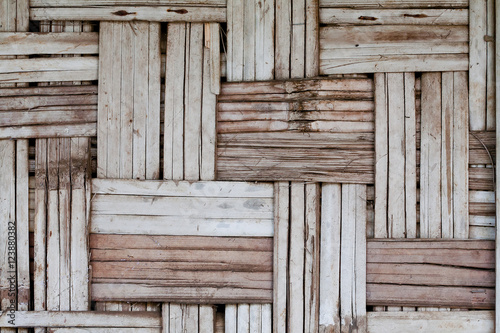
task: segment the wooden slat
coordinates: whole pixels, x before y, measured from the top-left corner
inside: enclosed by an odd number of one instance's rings
[[[430,333],[463,333],[467,332],[476,333],[490,333],[494,332],[494,311],[472,311],[432,312],[401,312],[397,313],[393,312],[371,312],[367,314],[368,333],[380,333],[387,332],[388,326],[395,332],[403,331],[411,333],[427,332]]]
[[[306,19],[305,16],[305,0],[292,0],[291,30],[291,34],[290,39],[291,39],[290,56],[290,78],[303,78],[305,75],[305,29],[306,31],[305,24]]]
[[[500,34],[496,33],[495,38],[495,78],[500,77],[500,62],[499,58],[500,50]],[[500,221],[500,182],[495,182],[495,203],[496,213],[495,215],[496,221]],[[496,309],[500,308],[500,274],[496,274],[495,293],[495,307]],[[496,246],[495,257],[496,262],[500,262],[500,238],[495,236],[495,242]],[[500,131],[500,117],[496,117],[496,146],[500,146],[500,135],[498,135]],[[500,331],[500,311],[495,311],[495,331]],[[500,107],[500,90],[496,88],[495,95],[495,107],[497,111]],[[500,20],[495,20],[495,31],[500,31]],[[500,223],[496,223],[495,228],[495,235],[500,234]],[[495,17],[500,16],[500,6],[496,5],[495,8]],[[500,176],[500,170],[497,168],[494,174],[495,180]],[[496,165],[500,165],[500,154],[498,154],[495,159]]]
[[[226,9],[222,8],[201,6],[193,7],[161,6],[111,6],[93,7],[94,6],[65,7],[34,7],[30,8],[30,19],[38,21],[49,20],[71,20],[94,21],[154,21],[159,22],[163,21],[174,22],[222,22],[226,21]]]
[[[322,188],[321,217],[321,227],[320,274],[320,289],[319,326],[320,332],[340,332],[339,302],[340,300],[340,250],[341,216],[341,185],[337,184],[323,184]]]
[[[8,33],[0,33],[0,56],[17,55],[52,54],[98,54],[98,33],[93,32],[71,33],[46,33],[42,34],[29,32],[24,32]]]
[[[45,243],[46,231],[46,202],[47,190],[46,186],[47,178],[47,139],[36,139],[36,176],[35,199],[34,235],[34,311],[46,310],[46,247]]]
[[[120,312],[99,312],[95,311],[89,312],[81,312],[77,311],[73,312],[29,311],[16,311],[15,314],[16,319],[14,325],[7,322],[10,320],[9,313],[3,312],[0,315],[0,326],[5,327],[86,327],[90,328],[94,327],[141,328],[157,328],[161,327],[161,318],[157,313],[151,312],[130,312],[126,313]]]
[[[289,232],[289,219],[290,199],[289,195],[290,191],[288,182],[275,183],[274,189],[275,195],[274,210],[275,208],[274,219],[274,229],[275,233],[274,240],[274,245],[273,284],[273,331],[277,333],[285,333],[287,328],[287,299],[288,277],[288,254]]]
[[[164,4],[180,6],[198,6],[201,4],[205,6],[224,7],[226,3],[225,0],[174,0],[176,1],[168,0],[144,0],[140,1],[134,0],[74,0],[69,3],[63,0],[31,0],[29,4],[33,7],[76,7],[95,6],[124,5],[134,5],[139,3],[143,6],[155,6]]]
[[[234,81],[242,81],[244,76],[244,48],[243,50],[244,36],[243,29],[245,20],[244,13],[244,9],[245,7],[243,2],[235,0],[228,0],[227,11],[228,36],[227,37],[228,42],[227,57],[227,79],[229,82]]]
[[[337,24],[374,25],[468,25],[468,10],[466,9],[410,9],[385,9],[333,8],[323,8],[319,11],[320,15],[319,19],[322,24]]]
[[[405,105],[405,184],[405,189],[406,237],[409,238],[416,238],[417,226],[416,216],[417,212],[417,182],[416,175],[417,177],[416,140],[416,115],[415,80],[415,73],[404,73]]]
[[[305,57],[305,77],[314,77],[319,75],[319,52],[320,47],[319,42],[319,0],[308,0],[305,2],[306,18],[305,49],[306,50]]]
[[[435,1],[431,0],[419,0],[415,1],[405,0],[400,0],[396,2],[389,0],[384,0],[380,1],[376,0],[359,0],[353,1],[339,0],[320,0],[320,7],[334,7],[347,8],[351,7],[372,8],[381,8],[379,7],[388,8],[425,8],[437,6]],[[468,1],[464,0],[447,0],[439,3],[439,7],[466,8],[468,5]]]
[[[275,78],[279,80],[290,78],[291,39],[292,31],[292,2],[288,0],[276,0],[276,30],[275,73]]]

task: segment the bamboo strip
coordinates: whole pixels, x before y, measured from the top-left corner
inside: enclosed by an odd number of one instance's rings
[[[500,78],[500,34],[497,33],[500,31],[500,20],[496,19],[495,24],[496,37],[495,42],[495,78]],[[495,270],[496,276],[495,291],[495,307],[496,309],[500,308],[500,275],[498,265]],[[495,182],[495,195],[496,221],[500,221],[500,182]],[[500,146],[500,117],[496,117],[496,146]],[[500,262],[500,238],[495,236],[495,242],[496,246],[495,257],[496,262]],[[500,311],[495,311],[495,331],[500,331]],[[496,89],[495,100],[495,105],[497,111],[500,107],[500,89]],[[500,17],[500,6],[496,0],[495,2],[495,16],[496,18]],[[500,234],[500,223],[496,223],[495,228],[495,235]],[[500,165],[500,154],[497,154],[495,159],[496,165]],[[498,167],[494,175],[498,180],[500,176],[500,171]]]
[[[50,33],[44,34],[29,32],[4,32],[0,34],[0,56],[19,55],[52,54],[98,54],[98,33],[92,32],[86,32],[77,34],[73,33]]]
[[[210,59],[210,49],[204,48],[203,75],[202,87],[203,86],[201,109],[201,153],[200,162],[201,166],[200,171],[200,180],[215,180],[216,170],[215,171],[216,139],[216,94],[213,92],[211,74],[213,61],[212,63]],[[218,43],[212,45],[211,48],[219,47]],[[215,28],[210,25],[210,32]],[[218,25],[216,25],[217,29],[216,30],[218,34]]]
[[[286,0],[276,0],[276,34],[275,41],[276,45],[275,50],[275,77],[277,80],[281,80],[290,78],[291,41],[292,31],[292,1]]]
[[[406,229],[405,234],[406,238],[416,238],[417,224],[416,218],[417,210],[417,181],[416,177],[417,173],[416,144],[416,128],[415,85],[415,75],[412,73],[404,73],[404,89],[405,111],[404,115],[405,131],[405,199]]]
[[[306,32],[305,23],[306,19],[305,15],[305,0],[292,0],[291,34],[290,63],[290,78],[303,78],[305,75],[305,42]]]
[[[340,279],[340,259],[341,209],[341,185],[337,184],[322,184],[321,209],[321,230],[320,271],[319,275],[320,281],[319,332],[324,333],[340,333],[339,303],[340,291],[339,283]]]
[[[320,6],[326,8],[332,7],[333,8],[339,7],[340,8],[350,8],[354,7],[367,8],[425,8],[437,6],[434,0],[419,0],[415,1],[405,0],[400,0],[396,3],[391,0],[358,0],[354,1],[342,0],[321,0]],[[450,8],[467,8],[468,4],[467,0],[447,0],[439,3],[439,7]]]

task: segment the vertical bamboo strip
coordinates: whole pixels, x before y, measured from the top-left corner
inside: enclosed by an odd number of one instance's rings
[[[487,7],[486,0],[471,0],[469,7],[469,88],[470,98],[469,102],[470,116],[470,130],[486,130],[486,95],[487,65],[487,45],[485,39],[487,32]]]
[[[214,333],[215,331],[215,310],[213,306],[209,305],[200,305],[199,308],[199,333]]]
[[[228,0],[227,9],[228,13],[227,30],[228,47],[227,52],[227,75],[226,75],[228,82],[233,81],[242,81],[244,77],[244,50],[243,45],[245,45],[244,34],[245,10],[244,2],[237,0]],[[253,1],[245,1],[249,3]]]
[[[340,320],[339,316],[340,288],[339,284],[340,278],[340,244],[342,200],[341,199],[341,184],[322,184],[321,207],[321,233],[320,270],[319,274],[320,278],[319,329],[319,333],[340,333]]]
[[[276,43],[275,52],[275,78],[279,80],[290,78],[290,54],[292,31],[292,1],[288,0],[276,0],[276,28],[275,45]]]
[[[417,224],[416,225],[417,213],[417,192],[416,167],[417,163],[416,156],[416,117],[415,94],[415,73],[404,73],[404,85],[405,115],[404,119],[405,129],[405,201],[406,227],[406,238],[416,238]]]
[[[237,305],[233,304],[226,304],[225,309],[225,332],[237,332]]]
[[[285,333],[287,326],[287,299],[288,277],[288,260],[289,210],[290,196],[289,183],[285,182],[279,182],[274,185],[274,240],[273,291],[273,332],[280,333]]]
[[[209,42],[207,47],[209,48],[210,56],[209,66],[210,70],[210,89],[212,93],[218,95],[220,92],[220,79],[221,75],[220,60],[220,23],[208,23],[209,29]]]
[[[186,44],[186,23],[169,23],[167,31],[167,52],[166,73],[165,96],[164,162],[164,179],[182,180],[184,176],[184,76]]]
[[[454,137],[453,136],[453,111],[454,107],[453,102],[453,76],[453,72],[442,72],[442,91],[441,120],[441,198],[442,202],[441,207],[441,215],[442,231],[441,236],[444,238],[453,238],[453,160],[452,149]]]
[[[257,30],[256,21],[259,21],[259,14],[261,14],[256,8],[256,4],[254,0],[243,1],[243,9],[244,13],[242,22],[233,22],[233,26],[235,24],[242,25],[243,36],[232,36],[235,37],[242,37],[241,42],[233,43],[233,48],[235,47],[242,48],[243,58],[243,81],[255,81],[256,50],[256,34]],[[234,27],[232,31],[235,31]]]
[[[306,53],[305,44],[306,31],[305,23],[306,25],[305,0],[292,0],[292,27],[290,64],[290,78],[303,78],[305,75],[305,57]]]
[[[304,279],[303,281],[304,267],[305,221],[305,184],[294,182],[291,184],[290,215],[290,234],[289,267],[289,289],[288,320],[288,332],[303,332],[304,328]]]
[[[305,77],[314,77],[319,75],[319,0],[306,0],[305,6],[306,16],[306,23],[305,30],[306,28],[305,45]]]
[[[441,152],[441,73],[423,73],[422,78],[421,119],[421,139],[420,196],[420,234],[422,238],[437,238],[441,237],[441,174],[440,170]]]
[[[59,187],[58,191],[59,195],[59,247],[60,251],[59,266],[59,284],[60,288],[59,295],[59,309],[62,311],[70,311],[70,293],[71,289],[70,270],[70,246],[71,208],[70,168],[71,142],[69,138],[61,138],[59,144]]]
[[[237,307],[237,333],[249,333],[250,331],[250,305],[248,304],[238,304]]]
[[[500,109],[500,80],[497,79],[500,78],[500,32],[500,20],[498,19],[500,16],[500,1],[496,0],[495,5],[496,22],[495,23],[496,38],[495,49],[495,77],[497,78],[495,100],[496,114]],[[496,265],[495,272],[495,308],[500,310],[500,269],[499,265]],[[496,221],[500,221],[500,183],[498,180],[495,185],[495,202],[496,214],[495,212]],[[500,116],[496,115],[496,147],[500,147]],[[496,237],[495,241],[496,245],[495,250],[495,261],[500,263],[500,237]],[[495,331],[500,332],[500,311],[495,311]],[[497,167],[495,171],[495,179],[500,179],[500,168]],[[500,223],[496,223],[495,226],[496,235],[500,235]],[[500,164],[500,154],[496,154],[495,162],[498,167]]]

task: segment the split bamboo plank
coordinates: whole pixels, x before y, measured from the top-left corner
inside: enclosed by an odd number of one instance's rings
[[[237,333],[249,333],[250,331],[250,309],[249,304],[238,304],[237,307]]]
[[[29,179],[28,156],[28,140],[16,140],[16,223],[17,267],[17,310],[24,311],[28,311],[31,297],[30,278],[30,259],[29,236]]]
[[[306,0],[305,5],[306,18],[305,27],[305,77],[314,77],[319,75],[319,48],[320,50],[319,41],[319,0]]]
[[[290,78],[303,78],[305,74],[305,57],[306,53],[305,48],[305,20],[306,22],[305,4],[305,0],[292,0],[291,33],[290,64]]]
[[[496,116],[495,93],[496,80],[495,77],[495,45],[494,41],[495,31],[495,20],[496,16],[495,9],[495,1],[491,0],[487,0],[487,21],[486,36],[487,46],[486,54],[487,52],[486,85],[486,128],[493,131],[496,127]]]
[[[28,32],[2,32],[0,35],[0,56],[19,55],[52,54],[98,54],[98,33],[93,32],[71,33],[48,33],[44,34]]]
[[[226,64],[227,68],[227,73],[226,77],[228,81],[242,81],[244,73],[244,52],[242,40],[244,41],[244,35],[243,28],[245,20],[244,15],[244,3],[236,0],[228,0],[227,7],[228,16],[227,23],[228,27],[227,36],[228,43],[227,56],[227,60]]]
[[[205,6],[216,7],[224,7],[226,3],[225,0],[177,0],[173,1],[169,0],[141,0],[143,1],[132,0],[74,0],[69,3],[63,0],[31,0],[29,4],[33,7],[76,7],[95,6],[126,5],[135,5],[139,3],[143,6],[155,6],[164,4],[180,6],[198,6],[201,4]]]
[[[470,98],[469,102],[470,116],[470,130],[486,130],[486,93],[487,51],[487,43],[484,37],[487,35],[487,6],[486,1],[470,1],[469,18],[470,23],[469,27],[470,43],[469,72],[469,88]]]
[[[454,126],[454,112],[453,96],[454,88],[453,72],[446,72],[442,74],[442,81],[441,100],[442,100],[441,113],[441,198],[442,202],[441,207],[441,223],[442,227],[441,238],[453,238],[453,211],[454,207],[453,196],[453,150],[454,138],[453,134]]]
[[[285,0],[276,0],[276,34],[275,41],[276,45],[275,56],[275,77],[277,80],[290,79],[291,40],[290,36],[292,35],[292,2]]]
[[[71,157],[71,138],[60,139],[59,146],[59,187],[58,191],[59,199],[59,251],[60,255],[59,260],[59,310],[64,311],[69,311],[70,309],[71,274],[70,268],[71,242],[71,185],[70,181],[71,177],[70,173],[71,171],[70,161]]]
[[[368,333],[378,333],[387,332],[388,329],[395,332],[402,331],[414,333],[422,332],[435,333],[454,333],[458,332],[485,333],[489,333],[494,332],[494,311],[454,311],[452,312],[416,312],[410,313],[378,312],[376,313],[372,312],[367,314]]]
[[[365,9],[353,8],[323,8],[319,11],[320,17],[320,23],[325,24],[360,25],[468,25],[469,19],[468,9],[451,9],[447,8],[439,9],[400,9],[387,9],[385,8],[381,9],[369,8]]]
[[[215,310],[213,306],[209,305],[200,305],[199,308],[199,333],[214,333],[215,331]]]
[[[1,171],[0,176],[0,192],[2,195],[0,202],[0,218],[2,222],[0,231],[3,235],[0,239],[0,252],[1,258],[0,265],[1,269],[0,276],[0,304],[2,311],[8,313],[16,310],[17,297],[17,289],[16,276],[17,270],[16,247],[16,150],[16,141],[0,140],[0,154],[2,157],[0,164]]]
[[[274,228],[275,232],[274,241],[273,287],[273,331],[277,333],[285,333],[287,329],[287,299],[288,277],[288,247],[289,241],[288,236],[289,234],[290,190],[288,182],[276,182],[274,188],[275,195],[274,210]]]
[[[35,21],[52,20],[70,20],[93,21],[149,21],[160,22],[164,21],[173,22],[222,22],[226,21],[226,9],[222,8],[206,6],[187,7],[167,6],[116,6],[112,5],[95,7],[83,5],[85,6],[61,7],[30,7],[30,19]]]
[[[60,327],[79,328],[106,327],[110,328],[114,327],[119,328],[161,328],[161,316],[154,312],[130,312],[126,313],[120,312],[103,312],[91,311],[83,312],[77,311],[73,312],[29,311],[15,311],[16,320],[14,325],[7,322],[10,320],[8,313],[2,312],[0,315],[0,327]]]
[[[397,72],[463,70],[468,69],[467,58],[468,51],[467,47],[468,37],[467,26],[406,25],[397,26],[391,25],[363,26],[345,26],[327,26],[320,29],[320,74],[368,73],[373,72]],[[444,42],[447,48],[439,49],[444,46],[435,47],[435,45],[443,45]],[[417,48],[413,47],[416,42],[420,46]],[[412,44],[411,48],[404,47]]]
[[[201,107],[201,136],[200,177],[201,180],[215,180],[215,176],[216,172],[215,167],[215,158],[216,154],[215,150],[216,144],[216,95],[213,91],[214,90],[211,77],[212,77],[211,72],[215,70],[213,67],[213,63],[211,60],[211,48],[219,47],[218,40],[216,45],[213,41],[210,50],[205,47],[204,52],[203,77],[203,87]],[[210,24],[210,34],[212,34],[212,30],[216,30],[218,37],[219,26],[214,23],[215,27]],[[220,80],[219,75],[216,80]],[[218,86],[216,90],[220,90]]]
[[[422,106],[421,115],[422,119],[421,138],[421,153],[420,182],[421,193],[420,206],[420,234],[422,238],[441,238],[441,198],[440,194],[441,186],[441,174],[440,170],[441,150],[441,75],[438,73],[426,73],[422,75]]]
[[[416,1],[402,0],[395,2],[391,0],[384,0],[380,1],[374,0],[358,0],[354,1],[336,0],[320,0],[320,6],[326,8],[330,7],[335,8],[350,8],[354,7],[367,8],[423,8],[434,7],[436,6],[436,2],[432,0],[418,0]],[[439,7],[450,8],[467,8],[469,3],[465,0],[447,0],[439,3]]]
[[[180,23],[176,24],[169,24],[167,32],[167,53],[165,94],[164,151],[164,179],[170,179],[179,180],[183,179],[184,173],[184,119],[184,77],[186,42],[186,24]],[[176,82],[173,78],[180,80]]]
[[[340,269],[340,306],[341,332],[366,332],[366,306],[367,302],[366,295],[366,203],[366,186],[362,185],[342,185],[342,207]]]
[[[160,87],[159,24],[142,22],[126,23],[106,22],[101,24],[101,65],[99,85],[99,99],[98,146],[103,146],[98,155],[102,155],[99,159],[99,177],[128,178],[145,179],[146,177],[159,178],[159,138],[160,98],[159,91]],[[120,54],[120,61],[114,61],[112,55]],[[120,83],[111,85],[109,80]]]
[[[340,263],[341,207],[341,184],[322,184],[321,221],[321,230],[320,271],[319,275],[320,281],[319,332],[324,333],[340,333],[340,319],[339,315],[340,289],[339,283],[340,279]]]
[[[16,83],[39,82],[66,81],[75,81],[73,80],[84,81],[97,80],[97,75],[98,61],[97,57],[81,57],[79,58],[43,58],[21,59],[6,59],[0,60],[0,80],[3,82]]]
[[[212,93],[218,95],[220,92],[221,63],[220,44],[220,25],[216,23],[209,23],[209,29],[208,46],[210,54],[209,53],[210,83],[210,89]]]
[[[225,307],[225,332],[237,332],[237,305],[233,304],[227,304]]]
[[[404,117],[405,129],[405,195],[406,231],[405,236],[408,238],[416,238],[417,232],[417,178],[416,135],[416,114],[415,81],[415,75],[412,73],[404,73],[405,105],[405,113]]]

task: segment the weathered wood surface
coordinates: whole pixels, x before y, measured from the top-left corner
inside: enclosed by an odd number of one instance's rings
[[[218,141],[217,157],[218,180],[297,180],[357,182],[366,183],[373,182],[373,89],[371,80],[363,79],[339,79],[335,80],[316,80],[250,83],[224,83],[218,101]]]
[[[454,311],[448,312],[438,311],[429,311],[427,312],[372,312],[367,314],[368,333],[400,332],[417,333],[421,332],[432,333],[490,333],[494,332],[494,311]]]
[[[13,33],[2,32],[0,35],[0,56],[19,55],[52,54],[98,54],[98,33],[94,32],[68,33],[35,33],[29,32],[23,33],[19,32]]]
[[[159,140],[160,134],[160,25],[156,23],[139,22],[129,23],[103,22],[100,26],[100,56],[98,118],[98,177],[146,179],[155,179],[159,178],[160,148]],[[118,53],[120,57],[116,59]]]
[[[103,21],[153,21],[160,22],[164,21],[173,22],[226,22],[226,8],[207,6],[197,6],[193,7],[168,5],[144,6],[139,6],[143,3],[136,3],[123,6],[111,4],[104,6],[94,6],[83,3],[76,5],[70,7],[62,6],[58,4],[54,7],[30,7],[30,19],[38,21],[41,20],[64,20]]]
[[[479,309],[489,309],[493,307],[494,301],[494,243],[490,241],[442,241],[419,240],[415,241],[370,241],[367,245],[367,305],[434,306]]]
[[[403,0],[396,1],[390,0],[358,0],[354,1],[344,0],[320,0],[320,7],[323,8],[333,7],[346,8],[351,8],[355,7],[362,8],[428,8],[436,7],[455,8],[467,8],[470,3],[466,0],[448,0],[442,1],[437,4],[434,0],[415,0],[417,1]]]
[[[320,28],[320,74],[368,73],[373,72],[457,71],[463,71],[468,69],[468,30],[466,26],[412,25],[402,25],[352,26],[347,25],[343,26],[328,26]]]
[[[97,109],[97,86],[91,85],[87,86],[58,86],[15,88],[8,88],[0,89],[0,117],[2,121],[0,125],[0,138],[31,138],[54,137],[87,136],[92,136],[96,134]]]
[[[123,185],[124,193],[120,193],[120,186],[114,193],[104,194],[95,194],[92,203],[92,220],[91,231],[95,233],[180,235],[215,236],[233,236],[268,237],[273,235],[273,193],[271,184],[217,183],[194,183],[166,181],[148,182],[149,186],[144,186],[140,181],[114,180],[95,180],[96,186],[118,186]],[[142,225],[143,221],[148,221],[148,228],[144,229]],[[136,195],[129,195],[130,191],[140,192]],[[158,194],[156,188],[161,189]],[[220,189],[220,195],[216,189]]]

